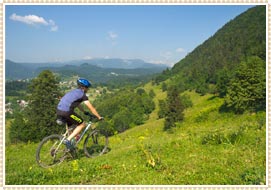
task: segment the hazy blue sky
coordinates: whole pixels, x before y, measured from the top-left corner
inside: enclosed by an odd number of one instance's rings
[[[147,62],[162,63],[172,65],[183,58],[191,51],[210,37],[219,29],[228,22],[235,17],[255,5],[242,5],[131,5],[41,5],[5,5],[5,58],[17,62],[41,62],[64,61],[95,58],[112,58],[135,59],[141,59]]]

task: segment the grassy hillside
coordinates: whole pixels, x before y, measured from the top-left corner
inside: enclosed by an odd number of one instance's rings
[[[29,184],[34,185],[54,184],[95,185],[177,185],[190,185],[194,184],[217,185],[231,185],[266,184],[266,138],[265,113],[234,115],[230,113],[220,113],[219,108],[223,103],[223,99],[209,95],[201,96],[193,91],[186,91],[193,103],[193,107],[186,110],[185,119],[172,133],[163,132],[163,119],[157,120],[158,106],[144,125],[138,126],[110,138],[110,152],[100,157],[90,159],[81,154],[77,160],[66,161],[60,165],[49,169],[41,169],[35,162],[35,151],[38,145],[33,143],[12,145],[6,146],[5,157],[5,179],[7,185]],[[157,105],[159,99],[164,99],[166,95],[159,86],[148,84],[144,87],[146,91],[153,89],[156,94],[155,101]]]

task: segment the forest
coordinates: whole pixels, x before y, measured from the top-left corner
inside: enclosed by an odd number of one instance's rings
[[[256,56],[265,62],[266,56],[266,19],[265,6],[257,6],[250,9],[246,12],[236,17],[235,19],[228,22],[211,37],[197,47],[183,59],[176,63],[171,70],[167,69],[162,74],[155,78],[155,82],[159,83],[160,82],[170,78],[174,79],[170,82],[174,85],[179,86],[180,90],[185,89],[195,89],[202,94],[214,91],[213,85],[223,85],[227,86],[227,80],[233,77],[234,73],[241,62],[246,60],[250,57]]]

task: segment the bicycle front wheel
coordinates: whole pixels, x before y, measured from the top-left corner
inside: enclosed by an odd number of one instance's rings
[[[84,142],[84,153],[85,153],[87,157],[94,157],[99,156],[108,152],[108,137],[104,136],[105,135],[100,134],[98,130],[94,130],[96,131],[91,132],[86,138]]]
[[[53,166],[60,163],[64,161],[64,159],[68,156],[68,152],[65,145],[61,143],[61,141],[63,138],[63,136],[55,134],[49,136],[44,138],[40,143],[37,149],[36,154],[36,160],[39,166],[46,168]]]

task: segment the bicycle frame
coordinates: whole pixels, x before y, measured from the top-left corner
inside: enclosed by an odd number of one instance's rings
[[[82,139],[83,137],[89,129],[93,123],[90,121],[89,121],[83,132],[81,134],[79,139],[75,142],[74,146],[77,146]],[[66,132],[62,135],[63,137],[58,145],[57,144],[56,151],[58,151],[59,147],[60,147],[64,140],[67,136],[69,133],[69,129],[67,124],[66,127]],[[56,156],[55,154],[54,157]]]
[[[76,147],[82,139],[83,137],[89,129],[93,123],[90,121],[87,123],[87,125],[84,130],[81,134],[79,139],[75,142],[74,146]],[[59,148],[63,142],[65,138],[69,135],[69,130],[67,124],[66,127],[66,132],[62,135],[63,137],[60,142],[57,146],[56,151],[60,150],[59,149]],[[56,156],[55,154],[54,157]]]
[[[90,120],[82,133],[81,132],[80,138],[76,141],[75,145],[77,145],[82,139],[85,134],[89,129],[93,123],[92,123]]]
[[[65,138],[68,133],[68,129],[67,129],[64,135],[63,136],[63,137],[58,145],[56,149],[58,152],[59,148],[63,142]],[[57,155],[54,155],[54,159],[55,157]],[[53,144],[53,146],[54,146],[54,145]]]
[[[89,129],[93,123],[90,121],[87,123],[87,125],[84,130],[80,135],[80,138],[75,142],[74,146],[77,146],[82,139],[83,137]],[[62,135],[63,137],[57,147],[56,150],[58,150],[61,144],[62,144],[66,137],[68,137],[69,133],[69,129],[67,125],[66,126],[66,132]]]

